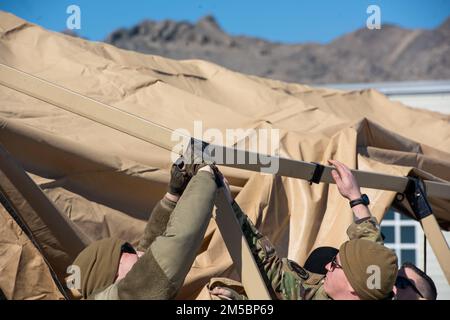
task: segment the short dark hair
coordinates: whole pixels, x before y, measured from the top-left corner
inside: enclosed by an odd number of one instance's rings
[[[437,296],[437,290],[433,280],[424,272],[421,270],[415,265],[409,262],[406,262],[402,264],[402,268],[407,268],[411,269],[418,275],[423,279],[424,279],[427,284],[429,288],[430,289],[426,291],[428,292],[421,292],[424,296],[425,299],[432,300],[436,300]]]

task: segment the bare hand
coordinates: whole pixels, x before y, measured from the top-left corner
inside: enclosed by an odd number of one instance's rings
[[[223,297],[221,298],[232,299],[233,297],[233,293],[232,295],[231,291],[226,288],[220,287],[215,287],[209,292],[212,294],[219,296]]]
[[[331,173],[341,195],[349,200],[353,200],[357,199],[361,197],[361,193],[360,188],[355,178],[350,170],[347,166],[340,162],[336,160],[328,160],[329,163],[335,166],[336,170],[332,170]]]

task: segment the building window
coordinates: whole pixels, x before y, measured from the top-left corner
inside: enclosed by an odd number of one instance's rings
[[[382,228],[382,232],[384,236],[384,239],[385,243],[391,244],[395,244],[395,227],[393,226],[383,226]]]
[[[401,242],[404,243],[415,243],[415,226],[401,226]]]
[[[419,240],[420,224],[416,221],[406,216],[391,208],[386,214],[381,224],[381,231],[384,236],[384,241],[386,246],[394,250],[399,260],[399,265],[405,262],[409,262],[414,264],[418,264],[419,246]]]

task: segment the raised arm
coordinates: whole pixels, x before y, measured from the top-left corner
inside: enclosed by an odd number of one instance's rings
[[[340,162],[336,160],[329,160],[329,163],[335,166],[336,170],[332,170],[332,176],[341,195],[350,201],[358,199],[362,196],[360,188],[355,178],[350,170],[347,166]],[[368,207],[362,204],[360,204],[353,207],[352,208],[355,220],[366,218],[370,218],[371,214]]]
[[[354,222],[347,228],[347,234],[350,240],[355,239],[366,239],[383,244],[383,242],[378,222],[375,217],[372,216],[368,207],[363,204],[359,204],[352,207]],[[335,166],[336,170],[332,170],[332,176],[341,195],[350,201],[360,199],[362,195],[360,188],[355,178],[349,168],[342,163],[336,160],[329,160],[329,163]]]
[[[168,186],[168,191],[163,198],[156,205],[153,209],[144,231],[144,234],[139,243],[137,250],[141,252],[145,252],[155,239],[166,231],[168,222],[175,207],[179,199],[183,193],[187,185],[191,178],[191,175],[187,172],[185,168],[178,163],[174,163],[171,168],[170,179]]]
[[[118,294],[121,299],[170,299],[174,297],[182,285],[185,278],[193,263],[205,234],[211,215],[217,188],[213,172],[209,166],[203,166],[199,171],[190,181],[172,213],[164,233],[156,237],[146,251],[129,272],[118,284]]]

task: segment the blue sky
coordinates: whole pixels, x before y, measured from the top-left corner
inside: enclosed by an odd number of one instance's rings
[[[368,15],[365,11],[370,4],[377,4],[381,10],[381,23],[393,23],[406,28],[434,28],[443,22],[450,14],[450,0],[295,0],[258,0],[131,0],[125,1],[111,0],[0,0],[0,10],[8,11],[51,30],[60,31],[66,28],[67,13],[66,8],[73,3],[81,7],[81,29],[77,33],[91,40],[102,40],[112,31],[120,27],[129,27],[145,19],[161,20],[166,19],[185,20],[193,22],[208,14],[213,14],[224,30],[230,34],[254,36],[285,43],[314,42],[326,43],[344,34],[364,26]]]

